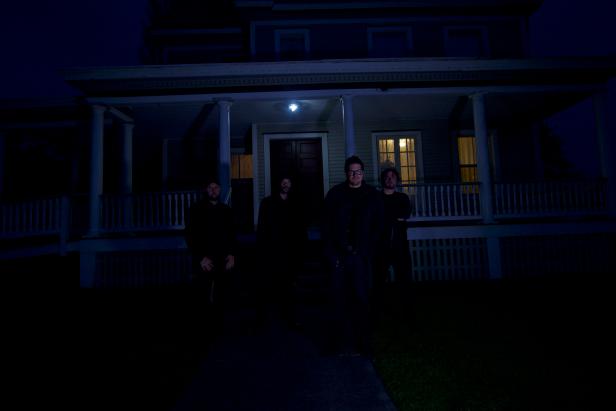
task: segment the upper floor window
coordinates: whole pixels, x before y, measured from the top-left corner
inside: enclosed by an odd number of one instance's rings
[[[301,60],[307,58],[310,52],[309,31],[308,29],[282,29],[278,30],[275,30],[275,46],[276,56],[281,60]]]
[[[412,38],[411,29],[407,27],[383,27],[379,28],[368,28],[368,49],[370,57],[403,57],[411,55],[412,49]]]
[[[467,26],[460,26],[458,27],[446,27],[444,34],[445,55],[451,57],[485,57],[489,55],[487,35],[487,30],[485,27]]]
[[[419,154],[419,132],[393,132],[391,133],[375,133],[374,138],[376,142],[377,168],[377,175],[379,175],[383,169],[390,167],[395,167],[399,172],[401,181],[399,183],[403,185],[415,184],[418,179],[420,158]]]

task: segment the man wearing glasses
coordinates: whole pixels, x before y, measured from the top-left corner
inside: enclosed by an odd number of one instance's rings
[[[369,303],[372,284],[372,260],[383,223],[383,204],[381,196],[375,188],[364,181],[364,164],[358,156],[351,156],[345,160],[346,180],[330,189],[325,198],[325,202],[322,234],[325,258],[331,277],[331,287],[330,291],[332,313],[331,334],[332,340],[330,350],[339,355],[370,355]]]

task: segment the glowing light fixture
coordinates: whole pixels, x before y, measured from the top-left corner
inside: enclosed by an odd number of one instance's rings
[[[293,103],[291,103],[290,105],[289,103],[288,109],[292,112],[294,112],[298,110],[299,106],[297,104]]]

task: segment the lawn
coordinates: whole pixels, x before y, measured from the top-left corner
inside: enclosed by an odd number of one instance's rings
[[[592,410],[606,408],[598,405],[613,379],[604,377],[613,371],[608,335],[611,330],[612,288],[602,284],[543,279],[518,281],[417,284],[407,291],[391,290],[375,331],[375,365],[389,393],[399,410]],[[132,409],[169,410],[198,369],[200,362],[206,355],[210,338],[207,318],[201,315],[186,290],[81,290],[78,308],[77,347],[79,391],[83,409]]]
[[[581,285],[569,280],[555,279],[527,280],[520,281],[446,284],[417,284],[403,293],[392,290],[375,331],[375,364],[391,397],[399,410],[501,410],[570,409],[585,410],[594,409],[604,393],[601,370],[609,370],[607,363],[606,323],[609,301],[606,288],[596,285]]]

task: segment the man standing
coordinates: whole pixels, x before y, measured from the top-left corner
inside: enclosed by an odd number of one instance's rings
[[[356,156],[351,156],[345,162],[346,181],[331,188],[326,196],[322,233],[325,258],[331,273],[331,292],[332,322],[333,351],[343,355],[370,354],[369,304],[372,279],[372,261],[377,241],[380,237],[383,215],[383,202],[377,190],[363,181],[364,175],[364,163]]]
[[[220,186],[217,181],[210,181],[206,186],[206,198],[193,204],[188,213],[185,231],[185,238],[192,255],[192,283],[198,294],[197,298],[202,299],[213,308],[215,326],[219,330],[222,325],[224,295],[228,288],[230,273],[235,264],[235,245],[236,240],[231,208],[227,205],[219,201],[220,191]]]
[[[301,205],[292,192],[292,180],[288,177],[283,177],[278,186],[277,192],[263,199],[260,205],[257,232],[257,243],[260,261],[259,278],[260,289],[259,296],[258,313],[260,325],[264,325],[271,308],[275,306],[282,320],[291,328],[295,328],[297,324],[295,310],[293,286],[302,263],[302,258],[307,239],[307,232],[305,218]]]
[[[410,268],[410,257],[409,244],[407,238],[407,220],[410,216],[411,208],[409,197],[403,193],[396,191],[399,175],[395,168],[387,168],[382,171],[380,178],[382,189],[381,193],[384,205],[384,228],[379,242],[377,254],[375,260],[375,283],[374,288],[377,307],[381,309],[384,301],[384,290],[388,279],[390,266],[393,270],[394,277],[389,280],[394,280],[400,285],[407,284]]]

